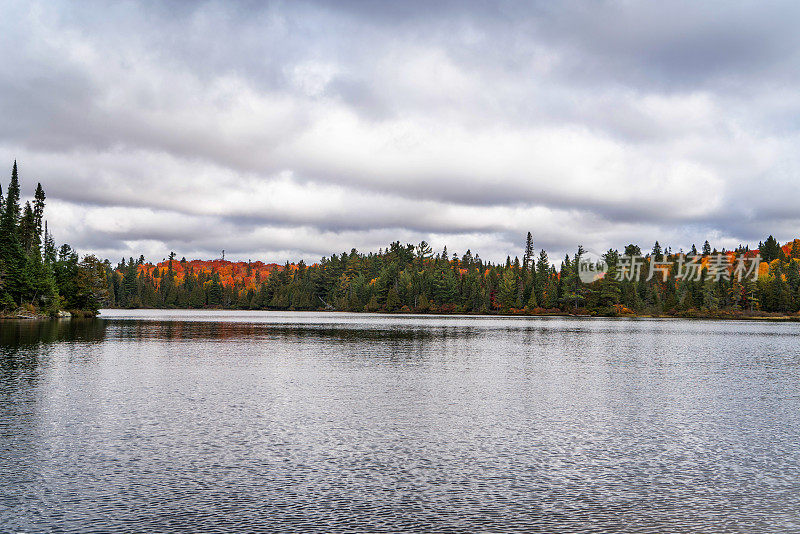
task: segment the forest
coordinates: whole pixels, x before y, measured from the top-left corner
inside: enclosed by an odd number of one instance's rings
[[[437,253],[424,241],[415,245],[397,241],[376,252],[363,253],[354,249],[322,258],[316,264],[212,261],[178,259],[173,251],[166,260],[151,264],[144,257],[123,259],[115,264],[88,254],[82,257],[66,243],[57,248],[44,218],[45,194],[39,183],[32,203],[21,206],[16,161],[5,197],[0,193],[0,305],[5,314],[23,312],[56,315],[64,309],[78,315],[95,315],[100,308],[204,308],[268,310],[330,310],[364,312],[466,314],[492,314],[715,317],[800,316],[800,239],[781,245],[772,235],[753,249],[742,245],[733,250],[715,250],[707,240],[698,252],[694,244],[688,254],[700,258],[701,274],[695,279],[680,276],[678,269],[681,251],[664,250],[657,242],[645,252],[635,243],[602,255],[609,271],[597,281],[585,284],[578,274],[585,252],[581,246],[555,264],[543,249],[536,252],[531,232],[521,243],[521,257],[507,257],[504,263],[487,262],[469,250],[460,255],[445,248]],[[651,265],[673,262],[657,277],[634,279],[616,276],[626,256],[641,256],[641,271],[647,273]],[[753,277],[731,277],[737,259],[760,257],[761,263]],[[724,256],[730,263],[728,276],[707,276],[712,258]]]
[[[676,279],[676,267],[650,280],[617,280],[615,272],[622,253],[610,249],[604,256],[610,270],[602,279],[588,284],[581,282],[578,270],[583,251],[580,247],[572,257],[566,255],[556,269],[545,250],[535,253],[530,232],[521,259],[508,257],[503,264],[488,263],[468,250],[460,256],[445,249],[435,254],[426,242],[414,245],[395,242],[376,253],[343,252],[326,257],[311,266],[304,263],[278,265],[252,262],[177,260],[173,252],[167,260],[156,264],[130,258],[107,268],[108,294],[110,306],[137,308],[213,308],[271,310],[325,310],[410,313],[503,314],[647,315],[692,317],[778,315],[796,314],[800,308],[800,239],[782,246],[771,236],[754,251],[746,247],[718,252],[706,241],[701,251],[691,250],[703,259],[700,280]],[[731,276],[717,280],[708,278],[709,259],[721,253],[732,259],[760,254],[763,259],[754,279]],[[642,273],[647,273],[650,262],[677,259],[677,255],[656,245],[642,256]],[[637,245],[628,245],[622,254],[639,255],[641,251]]]

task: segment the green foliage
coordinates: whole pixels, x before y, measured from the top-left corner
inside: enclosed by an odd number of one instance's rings
[[[783,254],[780,246],[776,239],[771,234],[765,241],[764,243],[759,243],[759,249],[762,260],[768,263],[772,262],[775,259],[779,259]]]
[[[509,267],[504,270],[504,273],[500,281],[499,294],[498,300],[503,309],[509,309],[515,307],[517,298],[517,276],[513,269]]]
[[[20,191],[17,164],[15,160],[13,167],[11,180],[3,204],[3,210],[0,216],[0,268],[4,285],[3,289],[4,293],[2,300],[6,306],[10,304],[22,304],[26,295],[25,265],[26,259],[20,239],[20,229],[18,224],[20,217]]]

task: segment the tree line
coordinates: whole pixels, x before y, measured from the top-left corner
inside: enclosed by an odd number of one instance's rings
[[[756,279],[731,277],[708,278],[709,260],[721,253],[733,260],[757,255],[747,247],[718,252],[706,240],[700,252],[694,247],[687,253],[702,258],[698,279],[681,279],[677,269],[679,253],[662,249],[658,242],[644,256],[638,245],[630,244],[621,252],[611,249],[602,257],[608,266],[606,276],[592,283],[583,283],[579,271],[585,252],[581,246],[574,255],[566,255],[557,269],[543,249],[536,254],[530,232],[522,256],[497,264],[485,261],[469,250],[460,256],[445,249],[436,254],[425,241],[415,245],[394,242],[380,252],[359,253],[356,249],[322,258],[319,263],[308,266],[303,262],[277,266],[265,273],[262,263],[258,268],[249,262],[217,262],[209,267],[204,262],[177,260],[172,252],[168,261],[155,264],[146,263],[144,258],[123,260],[113,268],[108,267],[110,305],[124,307],[253,309],[260,310],[333,310],[362,312],[583,314],[608,316],[638,314],[697,316],[725,314],[796,313],[800,308],[800,239],[783,247],[771,236],[758,246],[763,262]],[[674,263],[652,279],[618,279],[617,273],[625,256],[641,256],[641,271],[646,274],[652,262]]]
[[[116,264],[88,255],[82,257],[66,243],[57,248],[44,218],[45,192],[38,183],[33,201],[20,205],[19,178],[15,161],[5,197],[0,188],[0,308],[6,312],[21,309],[53,314],[66,309],[94,315],[100,307],[151,308],[206,308],[276,310],[333,310],[361,312],[583,314],[607,316],[637,314],[700,316],[727,314],[794,314],[800,310],[800,239],[782,246],[771,235],[754,250],[741,246],[732,251],[717,251],[706,241],[699,252],[694,245],[688,253],[702,258],[702,275],[695,279],[681,278],[677,265],[680,251],[663,250],[657,241],[645,255],[639,246],[631,243],[621,251],[611,249],[602,256],[609,272],[593,284],[581,281],[580,268],[586,254],[582,246],[555,265],[543,248],[536,252],[530,231],[521,255],[501,263],[486,262],[469,250],[460,255],[444,249],[436,254],[425,240],[417,245],[395,242],[377,252],[360,253],[356,249],[322,258],[317,264],[266,265],[260,262],[190,261],[170,253],[169,259],[153,265],[143,257],[123,259]],[[763,261],[756,278],[708,277],[709,260],[720,252],[732,260],[754,256],[757,251]],[[641,269],[646,274],[654,263],[673,262],[658,276],[633,280],[617,276],[626,257],[641,256]]]

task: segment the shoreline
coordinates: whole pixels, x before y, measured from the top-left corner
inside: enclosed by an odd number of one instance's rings
[[[253,309],[209,308],[102,308],[106,310],[135,310],[148,311],[153,310],[176,311],[210,311],[251,312],[326,313],[342,313],[372,315],[401,316],[429,316],[452,317],[516,317],[520,318],[555,317],[626,319],[671,319],[694,320],[745,320],[783,322],[800,322],[800,313],[793,315],[770,315],[766,313],[757,314],[743,313],[726,313],[706,314],[700,313],[674,314],[622,314],[612,315],[556,312],[548,313],[523,312],[515,313],[460,313],[388,311],[357,311],[324,309],[308,310]],[[100,312],[96,318],[103,318]]]
[[[51,320],[74,319],[92,318],[96,318],[99,313],[95,314],[90,311],[76,310],[60,310],[56,315],[44,314],[37,312],[26,311],[23,312],[19,311],[8,313],[0,313],[0,320],[11,320],[28,321]]]
[[[687,320],[721,320],[787,322],[800,322],[800,313],[793,315],[771,315],[764,312],[754,314],[750,312],[723,312],[717,313],[687,312],[683,314],[639,314],[633,313],[613,314],[566,313],[557,311],[540,313],[534,312],[452,313],[436,311],[423,312],[419,311],[357,311],[324,309],[308,310],[250,309],[211,308],[105,308],[101,310],[137,311],[198,311],[215,312],[219,311],[242,312],[335,313],[396,316],[478,317],[504,317],[529,318],[550,317],[592,319],[600,318],[611,319],[664,319]],[[78,311],[70,311],[57,316],[38,314],[0,314],[0,320],[26,322],[52,320],[90,319],[103,318],[102,311],[95,315]]]

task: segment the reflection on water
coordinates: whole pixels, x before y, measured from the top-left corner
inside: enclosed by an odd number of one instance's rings
[[[8,320],[0,322],[0,350],[5,353],[32,345],[47,344],[61,341],[78,342],[89,342],[103,340],[105,333],[106,321],[77,319],[73,320],[48,320],[44,321],[30,320]]]
[[[107,311],[101,320],[0,323],[0,532],[278,531],[283,532],[418,531],[661,532],[800,532],[800,354],[798,325],[736,322],[389,316],[308,313]]]

